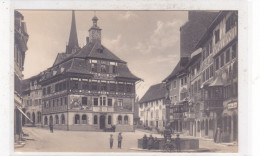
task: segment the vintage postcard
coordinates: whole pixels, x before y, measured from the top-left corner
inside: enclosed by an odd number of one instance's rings
[[[230,8],[208,9],[204,8],[198,9],[155,9],[112,9],[91,9],[82,7],[78,8],[39,9],[19,8],[14,7],[13,12],[13,56],[14,86],[13,123],[14,127],[13,140],[13,148],[14,154],[20,153],[24,154],[32,152],[59,152],[72,153],[77,152],[90,153],[131,153],[139,154],[143,153],[190,154],[206,153],[211,154],[222,153],[239,155],[241,140],[245,139],[239,135],[243,129],[241,123],[240,109],[246,107],[240,97],[239,83],[241,79],[239,71],[241,57],[245,55],[241,52],[240,39],[240,25],[242,17],[239,7]]]

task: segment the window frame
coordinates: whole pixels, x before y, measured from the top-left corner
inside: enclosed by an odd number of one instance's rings
[[[98,106],[99,104],[98,100],[99,100],[96,96],[94,99],[93,97],[93,102],[94,106]]]
[[[219,42],[220,40],[220,29],[218,29],[214,31],[215,40],[215,44]]]
[[[88,104],[88,97],[82,97],[81,101],[82,99],[82,106],[87,106]]]

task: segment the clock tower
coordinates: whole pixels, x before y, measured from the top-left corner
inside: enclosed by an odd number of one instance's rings
[[[101,43],[101,30],[97,25],[98,18],[95,16],[92,18],[93,24],[93,25],[89,30],[89,41],[92,42],[97,42]]]

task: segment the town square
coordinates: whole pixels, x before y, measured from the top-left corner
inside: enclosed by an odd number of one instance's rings
[[[14,81],[14,152],[165,152],[169,153],[174,152],[195,153],[199,152],[234,153],[238,152],[238,66],[238,11],[232,11],[137,11],[93,11],[71,10],[61,11],[15,10]]]

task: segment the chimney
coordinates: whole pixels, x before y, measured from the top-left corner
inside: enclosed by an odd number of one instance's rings
[[[86,44],[90,43],[89,42],[89,37],[86,37]]]

